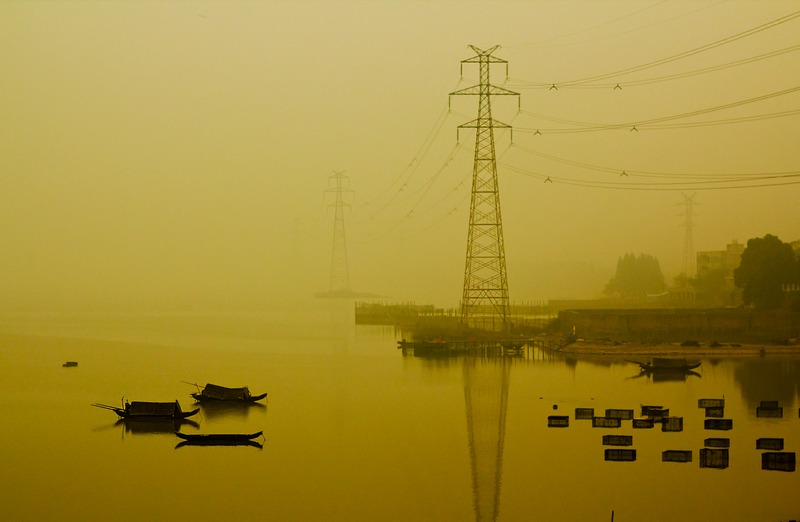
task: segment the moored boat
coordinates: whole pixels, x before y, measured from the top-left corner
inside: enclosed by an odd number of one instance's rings
[[[181,420],[192,416],[198,413],[199,409],[184,412],[177,400],[173,402],[149,402],[141,401],[125,402],[124,407],[118,407],[96,403],[91,405],[93,406],[113,411],[121,418],[127,420]]]
[[[175,435],[183,440],[178,445],[178,447],[188,445],[225,446],[247,445],[261,448],[262,444],[254,440],[264,435],[262,431],[250,434],[186,434],[176,431]]]
[[[641,371],[648,373],[672,373],[689,372],[694,369],[699,367],[702,363],[698,362],[691,362],[684,359],[660,358],[653,358],[651,362],[644,363],[636,361],[630,361],[634,362],[640,366]]]
[[[175,432],[175,435],[184,440],[194,442],[206,442],[210,443],[233,442],[245,442],[262,436],[264,432],[260,431],[250,434],[187,434],[179,432]]]
[[[201,390],[197,384],[199,391],[190,395],[198,402],[224,401],[237,402],[255,402],[264,399],[268,394],[252,395],[248,387],[231,388],[208,383]]]

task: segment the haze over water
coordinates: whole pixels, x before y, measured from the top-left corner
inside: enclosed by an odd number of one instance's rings
[[[248,315],[168,315],[49,318],[26,321],[4,319],[0,327],[0,411],[6,427],[0,435],[0,457],[5,472],[0,476],[0,517],[4,520],[325,520],[369,521],[380,520],[609,520],[613,509],[616,521],[780,521],[799,517],[798,472],[763,471],[756,438],[784,438],[786,452],[800,449],[799,357],[704,359],[698,375],[666,382],[639,376],[638,366],[620,360],[566,359],[536,350],[524,357],[428,359],[403,354],[395,347],[399,332],[389,327],[353,326],[351,303],[310,303]],[[179,447],[172,427],[118,423],[115,413],[89,406],[93,401],[118,405],[123,396],[129,400],[180,401],[184,410],[195,408],[185,381],[249,387],[253,393],[269,392],[266,405],[226,409],[202,407],[200,414],[180,428],[185,433],[249,433],[264,430],[263,447]],[[638,417],[641,404],[657,404],[684,418],[684,431],[632,430],[629,422],[619,429],[593,429],[590,421],[574,421],[576,407],[633,409]],[[730,466],[725,469],[700,468],[699,453],[707,437],[730,437]],[[733,419],[732,431],[705,430],[697,399],[725,397],[725,417]],[[602,435],[633,434],[636,462],[605,462]],[[755,418],[755,409],[761,400],[778,400],[785,411],[782,419]],[[661,462],[661,451],[684,448],[693,452],[692,463]],[[548,415],[570,415],[570,428],[547,428]],[[80,362],[77,368],[62,368],[66,359]]]

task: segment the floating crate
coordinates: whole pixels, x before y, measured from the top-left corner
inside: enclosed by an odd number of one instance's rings
[[[698,408],[707,408],[711,407],[720,408],[724,408],[725,402],[724,398],[722,399],[698,399]]]
[[[636,449],[605,449],[604,454],[604,459],[607,461],[625,461],[630,462],[636,460]]]
[[[683,417],[665,417],[662,422],[662,432],[679,432],[683,431]]]
[[[604,435],[602,438],[602,445],[619,446],[631,446],[633,437],[630,435]]]
[[[662,452],[662,462],[681,462],[683,463],[692,461],[692,450],[666,450]]]
[[[731,430],[733,426],[733,422],[732,419],[704,419],[704,425],[705,429],[710,430]]]
[[[548,417],[548,427],[569,427],[569,416],[562,416],[552,415]]]
[[[590,420],[594,418],[594,408],[575,408],[575,420]]]
[[[779,408],[779,401],[760,401],[760,406],[761,408],[772,409]]]
[[[705,468],[726,469],[729,465],[729,449],[704,448],[699,451],[700,459],[700,467]]]
[[[664,409],[663,406],[657,405],[642,405],[641,408],[641,416],[646,417],[647,417],[651,416],[651,412],[655,411],[659,411]]]
[[[759,406],[761,407],[757,407],[756,416],[760,418],[783,418],[783,407],[763,407]]]
[[[633,417],[633,409],[606,409],[605,417],[610,418],[618,418],[622,420],[631,420]]]
[[[621,419],[619,418],[597,417],[593,417],[592,422],[593,428],[621,428]]]
[[[762,455],[762,470],[771,470],[793,472],[795,471],[796,461],[795,452],[764,452]]]
[[[724,417],[724,408],[716,407],[709,407],[705,409],[705,416],[709,418],[720,418]]]
[[[759,438],[756,442],[756,449],[760,450],[764,450],[781,451],[784,449],[784,438]]]
[[[730,448],[730,438],[705,438],[704,445],[709,448]]]
[[[654,420],[651,418],[633,418],[632,421],[632,427],[635,429],[652,429],[654,426]]]

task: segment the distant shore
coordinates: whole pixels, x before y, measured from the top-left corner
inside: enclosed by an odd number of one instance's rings
[[[639,355],[673,357],[702,356],[750,356],[773,355],[800,355],[800,344],[780,345],[775,344],[701,343],[696,346],[685,346],[680,343],[621,342],[602,340],[579,339],[557,350],[562,353],[573,354],[620,356]]]

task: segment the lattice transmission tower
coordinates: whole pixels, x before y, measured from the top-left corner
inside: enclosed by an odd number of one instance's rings
[[[684,246],[683,273],[690,278],[694,276],[696,271],[696,258],[693,241],[693,223],[694,209],[693,209],[695,193],[690,196],[683,194],[684,200],[684,222],[683,226],[685,230],[684,241]]]
[[[476,85],[455,91],[449,95],[475,95],[479,97],[477,118],[457,128],[476,128],[473,174],[464,281],[460,313],[462,325],[496,331],[510,329],[510,307],[496,161],[494,134],[494,128],[511,128],[506,124],[492,118],[491,97],[497,95],[520,95],[515,92],[490,84],[490,69],[492,64],[506,64],[507,75],[507,61],[491,55],[500,46],[495,46],[485,50],[469,45],[477,56],[461,61],[462,71],[464,64],[478,64],[480,82]]]
[[[332,257],[329,288],[329,294],[345,294],[350,293],[350,284],[344,220],[344,207],[349,206],[344,200],[344,194],[353,193],[349,188],[349,177],[344,175],[344,171],[334,171],[333,175],[328,178],[329,182],[325,194],[333,194],[334,202],[330,204],[334,209],[334,229],[332,251]]]

